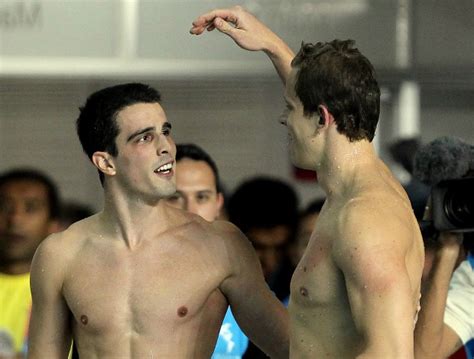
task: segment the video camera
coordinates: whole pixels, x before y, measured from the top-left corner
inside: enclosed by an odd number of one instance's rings
[[[416,152],[414,162],[414,177],[431,187],[431,221],[421,221],[420,225],[424,238],[436,238],[438,233],[443,231],[462,232],[474,232],[474,146],[456,137],[450,136],[442,136],[423,146]],[[474,238],[474,233],[467,235]]]
[[[465,232],[474,232],[474,177],[467,177],[469,178],[454,179],[442,181],[433,186],[431,193],[432,204],[432,214],[434,229],[438,231]]]

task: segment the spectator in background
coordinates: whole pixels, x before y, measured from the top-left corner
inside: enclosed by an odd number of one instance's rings
[[[281,301],[289,295],[289,285],[294,268],[289,256],[289,247],[294,241],[298,218],[298,199],[294,189],[281,180],[264,177],[256,177],[241,184],[230,197],[228,205],[228,212],[229,220],[242,230],[252,243],[259,257],[267,283]]]
[[[415,154],[422,144],[418,138],[407,138],[405,139],[399,139],[392,143],[388,148],[391,155],[397,164],[399,164],[406,172],[406,176],[408,176],[408,180],[401,181],[406,192],[409,198],[416,217],[418,221],[421,221],[431,188],[413,176]]]
[[[218,170],[214,160],[201,148],[193,144],[181,144],[177,146],[176,159],[176,193],[167,200],[168,204],[198,215],[211,222],[219,218],[224,201],[224,197],[221,189]],[[236,359],[241,357],[247,348],[248,343],[248,339],[241,330],[233,316],[231,309],[228,308],[223,321],[212,358],[216,359],[231,358]]]
[[[30,280],[30,265],[36,249],[40,242],[50,234],[58,230],[59,195],[55,184],[50,178],[38,170],[30,169],[15,169],[0,175],[0,357],[24,357],[27,350],[27,335],[31,307]]]
[[[298,198],[292,187],[281,180],[263,177],[257,177],[246,181],[240,185],[230,197],[227,207],[229,220],[242,230],[252,243],[259,257],[267,283],[279,300],[285,303],[289,295],[291,278],[295,267],[290,257],[290,249],[294,241],[298,218]],[[267,357],[251,342],[243,358],[262,358]]]

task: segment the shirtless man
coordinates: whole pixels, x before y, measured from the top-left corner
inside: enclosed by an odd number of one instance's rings
[[[288,357],[288,328],[285,310],[266,286],[258,260],[248,240],[231,223],[219,221],[209,223],[198,216],[167,205],[162,199],[175,192],[175,145],[170,134],[171,127],[161,106],[159,93],[144,84],[125,84],[104,89],[91,95],[82,109],[77,124],[78,133],[85,152],[99,171],[104,190],[104,209],[97,214],[72,225],[64,232],[48,237],[37,250],[33,261],[31,279],[33,302],[30,336],[29,358],[66,358],[73,338],[81,358],[207,358],[211,355],[228,301],[242,329],[272,357]]]
[[[306,250],[292,278],[290,305],[290,356],[294,358],[413,358],[413,333],[420,293],[420,282],[424,258],[422,238],[407,195],[382,161],[377,157],[372,141],[378,120],[380,91],[374,76],[372,65],[347,41],[303,45],[296,57],[288,46],[275,34],[251,14],[239,7],[229,9],[214,10],[199,17],[193,23],[190,33],[198,35],[215,28],[231,37],[241,47],[248,50],[262,50],[269,56],[286,87],[284,96],[288,106],[288,117],[283,123],[288,129],[290,155],[294,164],[301,168],[317,170],[319,182],[327,197]]]

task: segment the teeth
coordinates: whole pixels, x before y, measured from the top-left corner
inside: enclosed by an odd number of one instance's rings
[[[158,172],[162,172],[167,171],[172,169],[172,165],[173,164],[170,163],[166,164],[162,166],[157,169]]]

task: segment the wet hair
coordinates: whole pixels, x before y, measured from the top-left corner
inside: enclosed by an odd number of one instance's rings
[[[355,43],[353,40],[334,40],[326,43],[319,42],[315,44],[303,43],[300,50],[291,63],[292,67],[297,69],[295,88],[295,93],[302,103],[305,115],[310,116],[317,113],[319,105],[325,105],[334,118],[336,123],[338,132],[345,135],[351,142],[365,139],[372,141],[374,137],[380,110],[380,90],[375,77],[375,70],[367,58],[360,53],[358,49],[353,47]]]
[[[179,144],[175,147],[177,148],[176,157],[176,162],[178,162],[186,157],[195,161],[203,161],[207,163],[210,167],[213,173],[215,178],[216,188],[217,192],[222,192],[222,187],[220,181],[218,169],[214,161],[210,155],[204,150],[200,147],[194,144]]]
[[[104,151],[113,156],[117,156],[118,152],[116,144],[116,138],[120,131],[116,121],[117,114],[126,107],[139,103],[158,103],[162,100],[159,92],[153,88],[147,85],[139,83],[128,83],[105,88],[94,93],[88,97],[84,106],[79,108],[80,114],[76,122],[76,128],[83,149],[90,160],[95,151]],[[101,181],[103,181],[103,174],[99,171]]]
[[[229,221],[233,223],[245,233],[254,228],[271,228],[280,225],[284,225],[289,227],[292,234],[290,240],[293,240],[298,221],[298,198],[293,188],[286,183],[278,179],[266,177],[256,177],[242,183],[234,192],[229,199],[227,209],[228,211]]]
[[[38,170],[34,169],[22,168],[11,170],[0,175],[0,193],[2,187],[9,183],[27,181],[38,183],[44,186],[47,192],[48,206],[50,219],[55,219],[59,216],[60,200],[58,190],[56,185],[51,178],[42,172]]]

